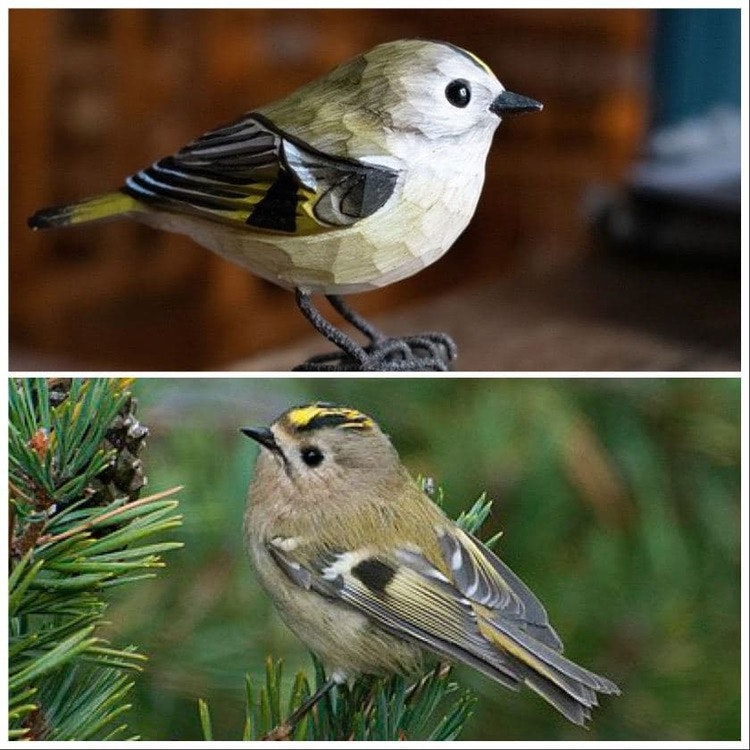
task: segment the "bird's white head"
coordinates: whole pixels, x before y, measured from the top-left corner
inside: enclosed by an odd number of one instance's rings
[[[416,133],[428,139],[461,139],[469,134],[484,131],[492,135],[503,115],[541,109],[541,104],[531,99],[508,92],[485,63],[471,53],[449,43],[420,40],[403,40],[379,45],[363,56],[367,64],[363,74],[362,94],[366,107],[378,113],[385,128],[406,133]]]
[[[283,128],[328,153],[357,158],[383,154],[412,162],[420,156],[458,145],[465,149],[475,144],[483,157],[503,116],[542,109],[540,102],[507,91],[486,64],[473,54],[449,43],[414,39],[383,43],[338,67],[327,75],[303,87],[285,99],[260,110]]]

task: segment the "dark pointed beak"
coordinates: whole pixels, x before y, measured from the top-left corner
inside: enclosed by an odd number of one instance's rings
[[[504,91],[490,104],[490,111],[500,117],[510,116],[527,112],[541,111],[543,108],[543,104],[531,98],[508,91]]]
[[[282,455],[281,450],[271,430],[266,427],[250,427],[246,428],[239,428],[242,433],[277,455]]]

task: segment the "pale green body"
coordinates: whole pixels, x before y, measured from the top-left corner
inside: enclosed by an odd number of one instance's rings
[[[380,45],[282,99],[248,114],[261,116],[281,146],[271,156],[250,139],[244,154],[240,135],[237,153],[223,160],[217,155],[226,144],[220,128],[210,133],[222,143],[198,167],[207,171],[199,178],[189,170],[196,164],[181,160],[182,148],[165,172],[169,157],[128,178],[124,190],[43,210],[29,219],[33,228],[65,226],[126,216],[161,229],[185,234],[212,251],[281,286],[310,293],[347,294],[382,287],[417,273],[443,255],[466,227],[474,213],[482,189],[486,157],[500,117],[494,103],[506,91],[489,69],[471,54],[448,44],[418,40],[401,40]],[[380,198],[366,210],[352,210],[339,221],[315,210],[349,177],[368,170],[388,172],[388,188],[367,188]],[[295,196],[283,195],[287,203],[267,222],[252,220],[257,207],[275,188],[282,192],[289,187],[275,184],[279,174],[295,170],[286,163],[286,142],[307,152],[303,159],[321,157],[305,179],[295,172]],[[458,107],[447,99],[447,86],[462,81],[471,92],[470,101]],[[316,169],[326,171],[338,174],[332,184],[317,183]],[[261,153],[254,168],[242,166]],[[230,206],[220,203],[227,195],[234,196]],[[186,146],[195,149],[205,136]]]
[[[417,171],[411,166],[400,179],[393,196],[380,211],[350,227],[312,235],[291,236],[254,232],[187,215],[150,210],[133,216],[157,228],[187,234],[198,243],[259,276],[287,289],[299,288],[310,293],[347,294],[361,292],[385,286],[413,275],[438,259],[448,250],[470,221],[480,194],[484,175],[474,173],[456,177],[458,181],[445,184],[432,166],[428,164]]]
[[[504,88],[483,64],[445,45],[412,40],[381,45],[279,101],[257,110],[285,132],[326,154],[386,166],[399,172],[397,187],[388,202],[374,214],[349,227],[296,236],[238,228],[189,215],[156,211],[139,212],[133,216],[156,227],[182,233],[222,256],[283,287],[330,294],[355,293],[381,287],[413,275],[442,256],[465,229],[475,211],[484,181],[485,163],[492,136],[500,121],[487,107]],[[474,82],[474,101],[463,111],[444,101],[445,81],[461,77]]]

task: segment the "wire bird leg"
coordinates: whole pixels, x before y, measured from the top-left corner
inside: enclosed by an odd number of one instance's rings
[[[304,701],[298,707],[286,720],[276,726],[261,739],[266,740],[288,740],[298,724],[332,688],[338,684],[335,679],[330,678],[317,689],[314,694],[309,697]]]
[[[364,347],[324,318],[313,305],[309,295],[296,288],[295,295],[299,309],[317,331],[336,346],[340,351],[313,356],[294,369],[300,371],[448,371],[457,354],[457,348],[451,337],[444,333],[432,332],[404,337],[389,337],[370,323],[344,303],[339,295],[327,295],[328,302],[345,320],[368,338],[370,343]]]

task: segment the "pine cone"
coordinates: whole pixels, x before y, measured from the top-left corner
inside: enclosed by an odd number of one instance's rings
[[[107,506],[116,499],[126,496],[129,501],[137,499],[141,489],[148,483],[141,458],[141,453],[146,444],[145,439],[149,433],[148,428],[141,424],[136,417],[137,400],[129,393],[121,409],[106,433],[101,448],[108,452],[115,451],[107,466],[101,471],[86,491],[91,495],[87,505]],[[48,378],[47,383],[50,407],[57,408],[70,396],[71,378]],[[122,392],[122,387],[117,387],[112,392]]]
[[[107,432],[102,446],[106,451],[116,450],[109,463],[99,474],[90,487],[92,494],[91,504],[107,505],[116,499],[126,496],[132,501],[138,498],[141,489],[148,483],[140,455],[146,444],[145,439],[149,433],[148,428],[141,424],[135,416],[137,405],[136,399],[129,395],[120,411]]]

